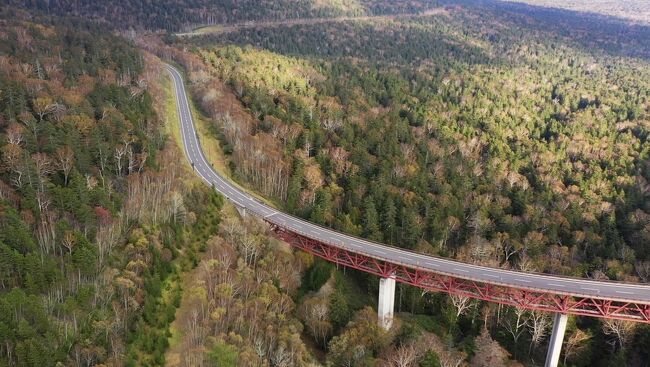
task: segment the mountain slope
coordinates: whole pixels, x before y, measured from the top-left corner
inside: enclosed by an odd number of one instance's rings
[[[145,1],[133,0],[111,0],[98,2],[91,0],[8,0],[8,4],[55,15],[89,18],[101,21],[121,29],[161,29],[171,31],[182,31],[194,26],[261,20],[271,20],[322,17],[404,13],[420,12],[436,6],[436,0],[427,0],[403,2],[394,2],[386,0],[248,0],[241,1],[227,0],[197,0],[193,1],[179,0]]]

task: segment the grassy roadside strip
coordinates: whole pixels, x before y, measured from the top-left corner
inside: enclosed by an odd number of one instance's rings
[[[170,77],[165,72],[159,80],[165,91],[165,132],[174,142],[180,151],[185,163],[189,169],[189,164],[185,156],[180,124],[177,107],[177,103],[174,91],[174,85]],[[227,170],[225,161],[219,158],[223,157],[218,140],[213,138],[207,130],[210,122],[198,112],[190,99],[190,106],[193,114],[206,156],[213,164],[215,169],[224,176]],[[181,340],[183,335],[177,326],[179,320],[175,318],[169,325],[167,336],[167,351],[165,356],[166,364],[174,365],[176,356],[170,354],[170,350],[174,348]],[[190,269],[184,269],[182,273],[174,279],[177,284],[165,288],[170,290],[176,287],[181,290],[188,289],[192,281]],[[185,183],[193,187],[204,187],[205,183],[188,169],[188,174],[183,178]],[[223,217],[237,216],[238,214],[234,206],[224,200],[220,211]],[[163,295],[167,302],[171,300],[177,303],[182,295],[170,294]],[[214,231],[205,234],[210,236],[216,233],[216,226]],[[179,304],[176,304],[177,317]],[[201,259],[195,259],[196,265]],[[181,70],[183,69],[177,66]]]
[[[170,345],[181,338],[172,326],[187,282],[187,277],[198,264],[206,247],[207,240],[216,233],[222,217],[223,197],[206,187],[188,168],[185,175],[180,179],[187,190],[183,197],[183,204],[186,209],[184,218],[152,226],[145,226],[133,231],[129,236],[129,247],[140,249],[143,257],[151,259],[142,272],[141,292],[135,291],[142,295],[141,310],[130,322],[125,353],[125,366],[158,366],[166,364],[166,353]],[[157,103],[162,104],[165,134],[176,144],[176,149],[183,149],[179,127],[179,120],[173,90],[173,85],[169,76],[163,73],[157,81],[164,90],[164,96]],[[180,150],[176,156],[185,158]]]
[[[279,201],[267,198],[249,186],[241,183],[233,179],[228,164],[228,159],[222,149],[219,141],[216,136],[215,127],[210,118],[204,115],[199,109],[194,102],[192,94],[186,83],[185,87],[188,98],[191,112],[195,123],[195,127],[199,137],[200,144],[206,158],[216,172],[233,185],[245,191],[260,201],[272,207],[278,208],[282,208],[283,204]],[[175,98],[173,91],[173,83],[167,77],[166,85],[166,109],[169,115],[173,114],[174,118],[169,118],[167,126],[168,132],[174,139],[178,146],[183,150],[183,145]],[[176,64],[174,64],[181,73],[186,82],[188,79],[184,69]]]
[[[230,172],[227,166],[227,159],[220,145],[219,141],[215,136],[214,127],[211,123],[210,119],[206,117],[196,108],[190,93],[186,88],[192,115],[195,122],[202,148],[207,159],[218,173],[232,184],[245,190],[268,205],[280,208],[280,204],[265,198],[251,189],[240,184],[233,180],[230,176]],[[165,88],[165,109],[166,113],[165,130],[166,134],[170,136],[183,154],[185,164],[189,167],[189,163],[185,157],[183,141],[182,140],[180,122],[177,109],[177,104],[171,78],[165,73],[161,78],[160,84]],[[186,177],[186,183],[205,185],[205,183],[193,174]],[[224,210],[226,214],[233,215],[237,214],[235,207],[225,201]],[[184,79],[187,78],[181,66],[174,64],[183,75]]]

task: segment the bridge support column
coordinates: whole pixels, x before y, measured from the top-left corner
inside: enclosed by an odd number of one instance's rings
[[[546,360],[545,367],[557,367],[558,365],[560,355],[567,323],[568,315],[560,313],[556,313],[554,319],[553,328],[551,336],[549,343]]]
[[[392,276],[387,278],[381,278],[379,286],[378,315],[379,325],[384,329],[388,330],[392,327],[394,309],[395,291],[395,277]]]

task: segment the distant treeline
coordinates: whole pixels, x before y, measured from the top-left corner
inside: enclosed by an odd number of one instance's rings
[[[90,0],[8,0],[8,4],[32,10],[38,10],[49,15],[67,16],[88,18],[105,22],[119,29],[142,29],[175,31],[181,31],[195,26],[259,20],[270,20],[304,18],[346,16],[357,16],[375,14],[388,14],[421,12],[436,6],[437,0],[425,0],[417,2],[395,2],[387,0],[337,1],[293,0],[163,0],[159,1],[117,0],[98,1]]]

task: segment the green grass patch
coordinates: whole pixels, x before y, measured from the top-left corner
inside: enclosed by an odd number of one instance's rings
[[[171,335],[169,337],[168,341],[169,347],[174,347],[178,345],[181,342],[183,334],[176,328],[172,326],[169,329]]]
[[[192,34],[196,34],[198,35],[207,34],[220,32],[223,28],[221,25],[212,25],[210,26],[206,26],[195,29],[190,33]]]
[[[165,131],[168,136],[170,136],[180,149],[183,149],[180,127],[180,123],[175,95],[173,82],[166,72],[161,78],[160,82],[165,91]]]

